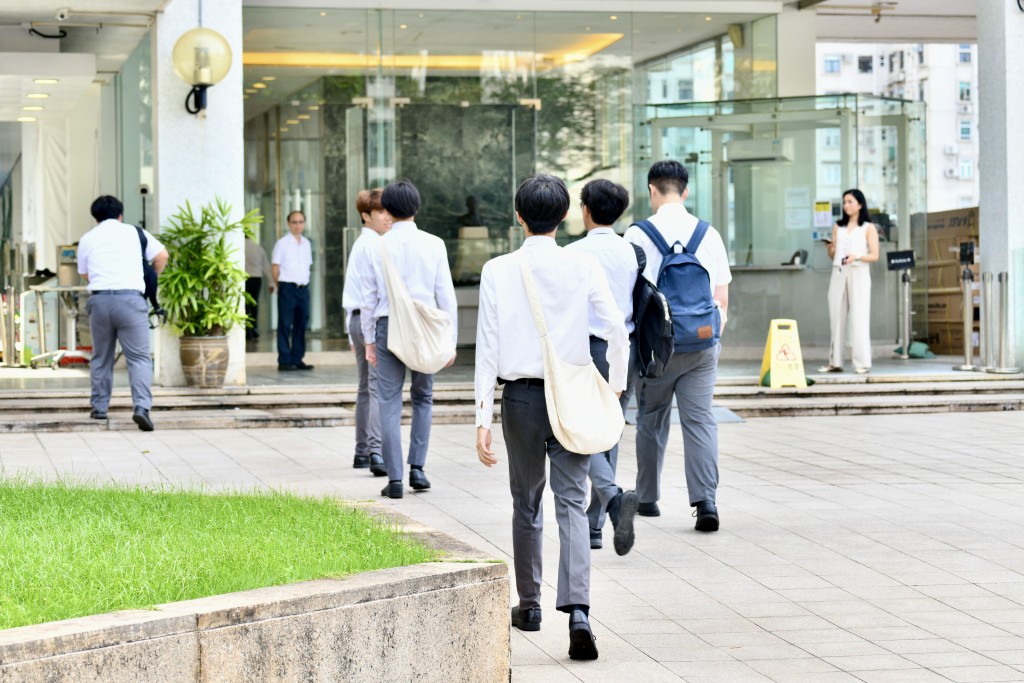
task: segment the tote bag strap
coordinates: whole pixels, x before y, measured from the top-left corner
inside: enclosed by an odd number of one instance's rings
[[[382,261],[382,268],[389,299],[393,304],[397,301],[398,305],[408,305],[410,296],[403,280],[398,276],[390,259],[386,244],[382,238],[380,245]]]
[[[534,317],[537,329],[543,343],[548,343],[548,332],[544,318],[540,299],[537,290],[531,267],[525,254],[521,251],[519,255],[519,259],[526,292],[530,307]]]

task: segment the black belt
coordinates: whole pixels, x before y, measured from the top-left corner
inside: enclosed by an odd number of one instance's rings
[[[592,335],[590,335],[589,339],[591,343],[596,342],[606,342],[606,340],[602,338]]]
[[[144,293],[138,290],[130,289],[121,289],[119,290],[94,290],[89,293],[93,295],[134,295],[144,297]]]
[[[544,387],[544,380],[539,378],[521,378],[513,380],[506,380],[499,377],[497,382],[500,386],[507,383],[512,384],[518,384],[528,386]]]
[[[288,285],[299,288],[305,288],[309,286],[305,284],[299,284],[290,282],[282,281],[278,284],[282,285]]]

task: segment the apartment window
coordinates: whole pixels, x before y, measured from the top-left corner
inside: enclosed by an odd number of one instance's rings
[[[823,184],[828,185],[839,185],[841,182],[841,165],[838,163],[822,163],[823,179]]]
[[[694,81],[691,79],[686,79],[678,81],[678,101],[692,101],[694,98]]]
[[[972,126],[970,120],[961,120],[959,126],[959,136],[960,140],[971,140]]]
[[[969,159],[960,159],[960,178],[965,179],[969,179],[973,177],[973,161]]]
[[[860,73],[873,73],[873,62],[874,60],[872,56],[859,56],[858,59],[858,67]]]
[[[969,63],[972,61],[971,56],[971,45],[967,44],[959,44],[959,63]]]
[[[959,99],[962,101],[971,101],[971,83],[960,81],[959,84]]]
[[[840,57],[833,55],[825,56],[824,65],[824,73],[840,73]]]
[[[823,146],[827,149],[838,149],[840,145],[840,131],[837,129],[825,129],[823,136]]]
[[[926,100],[926,88],[925,90],[926,81],[922,80],[919,84],[918,91],[918,100],[922,102]]]
[[[668,99],[668,85],[667,80],[661,82],[661,97],[664,101]]]
[[[891,74],[894,70],[897,56],[897,53],[891,53],[889,59],[889,71]]]
[[[918,64],[924,64],[924,46],[919,44],[915,48],[917,53],[918,59]]]

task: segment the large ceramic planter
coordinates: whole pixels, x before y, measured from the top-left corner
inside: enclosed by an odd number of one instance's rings
[[[228,363],[228,342],[226,336],[211,336],[207,337],[193,336],[185,336],[180,339],[180,360],[187,384],[194,387],[211,388],[223,386]]]

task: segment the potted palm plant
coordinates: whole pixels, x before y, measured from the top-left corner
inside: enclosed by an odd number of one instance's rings
[[[236,248],[229,243],[229,236],[238,231],[251,238],[255,238],[255,229],[263,221],[257,210],[251,211],[239,220],[231,220],[231,206],[217,197],[213,202],[200,207],[197,214],[187,200],[168,220],[168,225],[161,228],[159,238],[168,250],[169,260],[159,279],[159,297],[171,324],[181,337],[180,357],[186,381],[190,386],[205,387],[223,386],[228,360],[228,346],[226,334],[235,324],[244,324],[246,318],[242,305],[245,296],[244,287],[247,272],[233,259]]]

